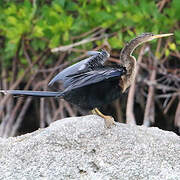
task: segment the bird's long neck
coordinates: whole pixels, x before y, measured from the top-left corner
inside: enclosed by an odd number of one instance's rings
[[[132,83],[135,79],[136,73],[136,59],[132,56],[130,56],[126,59],[128,59],[129,63],[126,67],[125,65],[127,72],[127,73],[121,77],[120,86],[122,88],[122,92],[124,92]]]
[[[131,55],[135,48],[142,43],[142,39],[140,35],[139,37],[137,37],[132,40],[128,43],[126,45],[121,52],[120,56],[121,64],[125,67],[127,71],[126,75],[122,76],[122,80],[120,84],[121,87],[123,92],[131,85],[135,78],[136,70],[136,61],[135,57],[134,57]]]
[[[141,40],[143,40],[141,36],[139,36],[135,38],[128,43],[126,45],[122,50],[120,55],[120,59],[122,63],[122,65],[128,69],[129,69],[129,67],[132,63],[132,58],[129,57],[133,57],[131,55],[136,47],[143,43],[143,41]]]

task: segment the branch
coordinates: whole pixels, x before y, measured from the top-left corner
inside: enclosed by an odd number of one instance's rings
[[[143,125],[148,126],[146,127],[150,126],[151,121],[153,124],[155,120],[155,109],[154,105],[155,107],[154,100],[155,90],[154,86],[149,86],[148,93],[148,94],[145,110],[144,116]],[[150,50],[151,60],[153,65],[153,69],[151,73],[150,80],[150,81],[154,81],[156,80],[157,68],[157,60],[151,52]],[[158,42],[156,50],[156,55],[158,51],[159,52],[161,44],[161,39],[159,39]]]
[[[96,37],[89,37],[80,41],[69,45],[63,46],[61,46],[57,48],[51,49],[51,52],[66,51],[70,50],[71,48],[85,44],[91,42],[102,39],[108,36],[105,34],[101,34],[100,36]]]
[[[150,122],[154,122],[154,86],[150,85],[152,86],[149,86],[148,93],[147,101],[145,109],[143,124],[143,125],[148,126],[150,126]],[[150,81],[154,81],[156,77],[156,69],[153,69],[153,70],[151,74]]]
[[[27,67],[22,75],[22,76],[19,77],[19,79],[17,79],[15,83],[14,82],[10,88],[9,88],[10,90],[14,89],[18,86],[25,76],[27,74],[28,74],[31,69],[35,64],[39,62],[40,59],[44,57],[48,52],[49,54],[49,51],[47,50],[45,51],[44,51],[42,55],[41,55],[33,62],[31,66]],[[10,96],[10,94],[9,94],[5,96],[4,97],[1,101],[0,104],[0,117],[1,115],[2,114],[4,105],[7,101]]]
[[[64,100],[62,99],[60,99],[59,104],[59,108],[52,114],[54,115],[52,119],[52,121],[55,121],[57,118],[59,113],[61,116],[60,118],[64,118],[65,117],[64,114],[63,110],[64,108]]]
[[[129,124],[136,124],[136,120],[135,119],[133,110],[134,102],[135,91],[136,85],[135,86],[136,82],[136,78],[135,79],[133,83],[130,87],[128,95],[127,105],[126,110],[126,123]],[[145,46],[142,46],[142,47],[139,54],[138,58],[137,62],[138,60],[138,64],[135,66],[137,66],[136,71],[136,75],[134,76],[137,77],[138,73],[140,67],[139,64],[142,60],[142,59],[144,52]]]
[[[167,114],[168,111],[176,98],[176,96],[172,96],[171,100],[169,102],[163,112],[165,114]]]
[[[10,135],[11,136],[15,136],[16,133],[21,124],[21,123],[24,118],[26,112],[32,100],[32,97],[28,97],[28,98],[23,106],[19,115],[17,119],[16,120],[16,121],[11,130]]]
[[[44,117],[45,113],[45,108],[44,110],[45,106],[44,107],[45,103],[45,99],[43,98],[42,98],[40,100],[40,110],[39,108],[40,112],[40,128],[44,128],[45,126],[45,115]]]
[[[179,102],[176,110],[174,122],[175,126],[178,126],[176,127],[180,128],[180,100],[179,98]]]
[[[122,107],[120,102],[118,98],[117,100],[114,101],[113,105],[116,111],[117,121],[121,123],[123,123],[123,118]]]

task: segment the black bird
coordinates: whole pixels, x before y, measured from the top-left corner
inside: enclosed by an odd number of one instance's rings
[[[98,51],[90,51],[89,53],[90,57],[75,64],[65,69],[54,77],[49,83],[48,85],[51,86],[56,82],[62,82],[65,89],[57,92],[45,91],[34,91],[12,90],[1,90],[0,92],[6,94],[10,94],[18,96],[25,96],[48,97],[56,97],[63,98],[69,102],[78,106],[83,109],[88,110],[92,110],[93,113],[98,115],[104,118],[106,126],[108,127],[114,123],[114,119],[110,116],[106,116],[101,113],[97,108],[101,107],[102,105],[107,104],[118,98],[131,84],[134,81],[136,69],[136,61],[135,57],[131,55],[135,48],[139,45],[145,42],[158,38],[169,36],[174,34],[166,34],[154,35],[151,33],[143,33],[132,40],[128,43],[126,45],[121,52],[120,57],[121,63],[113,65],[107,65],[106,63],[110,55],[106,50]]]

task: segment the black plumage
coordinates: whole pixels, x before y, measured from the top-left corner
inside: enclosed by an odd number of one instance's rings
[[[74,104],[75,104],[83,109],[90,110],[100,107],[105,104],[107,104],[118,98],[120,95],[122,90],[119,85],[119,80],[122,75],[126,73],[126,72],[125,68],[121,67],[103,67],[99,68],[97,67],[92,71],[88,71],[78,74],[72,76],[72,83],[63,93],[63,95],[64,99]]]

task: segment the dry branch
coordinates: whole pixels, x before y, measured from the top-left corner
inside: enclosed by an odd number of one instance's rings
[[[46,99],[42,98],[40,100],[40,110],[39,108],[40,114],[40,128],[44,128],[45,126],[45,100]]]
[[[143,125],[148,126],[150,126],[150,122],[154,122],[154,112],[155,114],[154,110],[155,112],[154,107],[154,86],[149,86],[147,101],[145,109],[143,124]],[[154,81],[156,77],[156,69],[153,69],[153,70],[151,74],[150,81]]]
[[[130,87],[128,95],[127,103],[126,112],[126,123],[131,124],[136,124],[136,122],[133,109],[134,103],[135,90],[136,86],[135,84],[136,84],[136,77],[135,79],[133,83]],[[143,47],[140,50],[139,57],[138,55],[138,60],[137,60],[139,64],[142,60],[142,59],[144,52],[145,46],[141,46]],[[136,73],[135,78],[136,76],[137,77],[139,69],[139,65],[137,63]]]
[[[43,52],[42,55],[39,56],[32,64],[32,66],[27,67],[21,76],[11,85],[9,89],[11,90],[16,88],[22,81],[26,74],[28,74],[32,67],[39,62],[39,60],[43,58],[49,51],[47,50]],[[7,100],[8,100],[10,96],[9,94],[5,96],[4,97],[0,103],[0,118],[3,111],[3,108]]]
[[[118,100],[120,99],[118,99],[114,101],[113,105],[116,111],[117,120],[118,122],[123,123],[123,115],[120,101]]]
[[[171,100],[169,102],[164,110],[164,112],[162,113],[167,114],[168,111],[171,106],[176,98],[176,96],[172,96]]]
[[[175,113],[175,120],[174,121],[175,126],[177,126],[178,128],[180,128],[180,98],[179,99],[178,105],[176,110],[176,113]],[[180,97],[180,96],[179,96]]]
[[[16,134],[19,127],[20,127],[21,123],[24,118],[26,112],[32,100],[32,97],[28,97],[28,98],[24,104],[19,115],[18,114],[18,118],[17,118],[15,123],[12,128],[10,132],[10,135],[8,136],[15,136],[15,134]]]
[[[65,117],[64,114],[63,110],[64,108],[64,100],[62,99],[60,99],[59,104],[59,106],[57,110],[55,112],[54,110],[52,121],[55,121],[57,118],[60,113],[60,118],[64,118]]]
[[[95,33],[90,37],[84,39],[80,41],[69,45],[63,46],[61,46],[57,48],[51,49],[51,52],[66,51],[67,51],[77,46],[78,46],[91,42],[102,39],[108,36],[107,35],[107,34],[104,33],[105,30],[103,29],[99,29],[101,30]],[[96,35],[98,35],[99,33],[100,35],[96,37]]]
[[[155,121],[155,101],[154,103],[155,90],[154,86],[149,86],[148,93],[147,101],[145,109],[143,124],[143,125],[148,126],[150,126],[150,123],[154,123]],[[150,81],[154,81],[156,80],[157,68],[157,60],[151,52],[150,50],[151,60],[153,65],[153,69],[151,73],[150,80]],[[159,52],[161,44],[161,39],[159,39],[158,42],[156,50],[156,55],[158,51]]]

